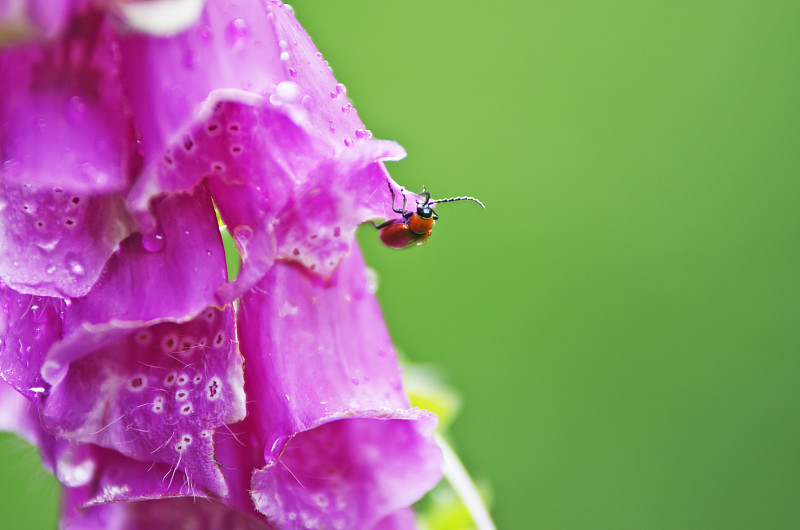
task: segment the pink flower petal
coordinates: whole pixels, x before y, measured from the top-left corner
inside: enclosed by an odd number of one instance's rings
[[[62,328],[61,316],[63,309],[63,303],[60,299],[21,294],[0,283],[0,377],[28,399],[34,401],[50,387],[42,377],[40,370],[49,349],[61,338]]]
[[[270,530],[271,527],[260,521],[246,516],[218,502],[200,498],[168,498],[137,502],[113,503],[78,509],[73,508],[82,498],[79,493],[67,492],[62,503],[64,507],[59,527],[64,530],[106,530],[110,528],[118,528],[128,530],[170,530],[181,529],[204,530]]]
[[[182,471],[194,481],[219,495],[226,495],[227,487],[213,457],[213,431],[220,426],[244,418],[244,400],[241,360],[234,342],[232,311],[221,311],[210,308],[194,320],[180,324],[163,323],[131,333],[71,363],[65,377],[54,384],[44,402],[42,413],[44,425],[49,431],[72,440],[97,444],[138,460],[165,463]]]
[[[382,518],[414,502],[441,478],[440,455],[430,435],[437,421],[430,413],[410,408],[401,383],[399,366],[359,250],[355,247],[328,284],[295,265],[278,261],[256,288],[244,297],[239,322],[241,347],[247,363],[246,382],[252,405],[250,412],[260,444],[264,447],[265,468],[253,474],[253,496],[257,509],[280,526],[290,528],[307,523],[369,528]]]
[[[16,290],[30,294],[71,297],[85,295],[96,280],[105,262],[121,240],[130,233],[132,225],[120,194],[129,186],[129,176],[138,161],[130,120],[123,103],[114,50],[114,34],[96,13],[88,13],[74,21],[61,40],[0,49],[0,77],[7,81],[0,110],[0,145],[4,158],[0,183],[0,245],[5,250],[0,256],[0,278]]]

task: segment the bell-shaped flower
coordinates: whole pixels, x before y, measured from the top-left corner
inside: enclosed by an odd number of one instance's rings
[[[374,139],[289,7],[276,1],[201,0],[74,2],[34,0],[15,10],[0,7],[0,76],[5,80],[0,112],[0,353],[1,401],[10,403],[4,425],[39,445],[44,465],[63,483],[63,528],[170,528],[192,525],[202,528],[411,528],[414,522],[409,506],[439,481],[441,456],[432,439],[436,416],[411,407],[403,391],[398,363],[353,233],[360,223],[392,216],[389,187],[397,191],[382,162],[406,156],[395,142]],[[228,283],[217,213],[233,235],[242,258],[242,272],[235,283]]]

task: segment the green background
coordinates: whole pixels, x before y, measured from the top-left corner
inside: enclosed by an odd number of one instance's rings
[[[379,137],[397,140],[409,150],[408,159],[388,166],[396,180],[415,190],[426,184],[436,197],[467,194],[482,198],[487,210],[470,203],[442,205],[434,234],[425,247],[396,252],[382,247],[372,228],[359,234],[369,263],[380,275],[379,295],[397,346],[414,362],[437,365],[463,397],[463,408],[452,429],[457,448],[475,478],[490,482],[494,517],[500,529],[555,528],[800,528],[800,216],[800,1],[559,2],[307,1],[293,2],[297,15],[335,70],[367,126]],[[53,517],[55,487],[20,441],[0,442],[6,475],[0,485],[6,524],[46,528]]]

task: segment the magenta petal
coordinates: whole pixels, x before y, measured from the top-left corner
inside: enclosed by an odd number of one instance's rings
[[[165,319],[181,321],[194,316],[207,306],[215,302],[216,291],[227,279],[224,250],[211,198],[205,186],[198,186],[189,194],[176,194],[158,201],[154,208],[158,228],[150,234],[132,236],[125,240],[116,255],[111,258],[99,282],[88,296],[73,301],[65,321],[65,334],[73,334],[79,325],[104,324],[112,320],[139,323]]]
[[[0,245],[4,249],[0,256],[0,278],[16,290],[28,294],[69,297],[85,295],[97,279],[106,261],[122,239],[128,235],[130,226],[126,209],[121,198],[113,195],[83,197],[52,189],[48,191],[34,192],[26,185],[19,185],[3,181],[0,185]]]
[[[127,188],[136,159],[132,128],[122,101],[121,86],[117,79],[112,32],[97,15],[90,13],[76,20],[60,41],[0,49],[0,76],[4,81],[4,95],[0,103],[0,149],[3,155],[0,183],[0,245],[4,251],[0,256],[0,278],[16,290],[30,294],[71,297],[85,295],[96,280],[105,262],[132,227],[120,193]]]
[[[50,351],[44,374],[49,383],[56,383],[65,373],[69,363],[135,329],[163,321],[182,322],[193,318],[216,300],[217,288],[227,280],[224,251],[212,203],[205,186],[199,186],[190,194],[176,194],[158,201],[154,208],[158,227],[153,233],[143,236],[136,234],[123,241],[120,249],[108,262],[99,281],[87,296],[72,300],[64,314],[64,339]]]
[[[43,423],[49,431],[72,440],[97,444],[138,460],[162,462],[182,471],[194,481],[219,495],[226,495],[227,488],[213,457],[213,431],[220,426],[244,418],[244,400],[241,359],[235,344],[232,311],[209,308],[194,320],[180,324],[164,323],[130,333],[71,363],[67,375],[53,385],[43,407]]]
[[[169,144],[180,142],[179,132],[193,122],[198,109],[215,89],[242,90],[261,95],[288,95],[311,114],[310,120],[316,130],[325,132],[331,143],[343,150],[345,136],[354,140],[368,136],[347,98],[343,86],[339,85],[308,36],[288,9],[279,2],[235,2],[228,0],[208,0],[203,13],[195,25],[169,39],[140,34],[127,35],[121,39],[121,59],[126,67],[121,74],[131,96],[131,105],[138,127],[142,134],[144,153],[148,162],[159,160]],[[288,83],[283,91],[277,89],[283,82]]]
[[[390,204],[387,184],[391,180],[381,160],[400,160],[406,155],[404,149],[394,142],[383,140],[371,140],[360,144],[336,158],[322,161],[311,173],[305,183],[297,192],[294,200],[281,213],[276,224],[276,231],[278,242],[278,257],[298,261],[308,269],[325,277],[330,277],[342,258],[350,251],[357,226],[368,220],[382,217],[386,214],[385,207]]]
[[[244,515],[218,502],[200,498],[181,498],[105,504],[79,509],[72,508],[81,501],[81,492],[66,491],[62,503],[64,507],[59,527],[63,530],[106,530],[110,528],[124,530],[174,530],[181,529],[204,530],[270,530],[270,527],[262,522]]]
[[[441,457],[431,437],[437,420],[430,413],[410,408],[402,387],[399,366],[360,253],[356,246],[339,267],[329,285],[307,274],[301,267],[278,261],[257,287],[243,298],[239,324],[241,347],[247,363],[247,384],[252,402],[252,419],[264,450],[266,467],[253,475],[253,496],[257,509],[282,526],[293,529],[307,523],[369,528],[382,518],[417,500],[441,478]]]
[[[420,411],[404,415],[396,412],[386,414],[386,420],[362,410],[354,414],[360,417],[335,421],[301,433],[288,442],[264,469],[255,472],[253,479],[253,498],[257,509],[282,528],[330,527],[335,528],[370,528],[387,515],[413,503],[438,482],[441,475],[439,453],[429,439],[436,420]]]
[[[49,387],[42,377],[40,369],[47,353],[53,344],[61,338],[62,327],[61,316],[63,305],[61,299],[20,294],[0,282],[0,377],[30,400],[36,400],[36,396],[46,391]]]

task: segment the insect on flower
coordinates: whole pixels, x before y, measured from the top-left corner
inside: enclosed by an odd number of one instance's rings
[[[441,199],[431,199],[430,194],[423,185],[422,195],[424,195],[424,200],[418,201],[416,210],[406,212],[407,198],[404,193],[404,188],[400,188],[403,199],[403,205],[400,210],[394,207],[395,197],[394,191],[389,184],[390,191],[392,198],[392,210],[401,216],[375,226],[380,230],[379,237],[384,244],[391,248],[401,249],[424,244],[431,234],[435,220],[439,218],[433,207],[440,203],[467,200],[475,202],[485,209],[485,207],[481,201],[473,197],[464,196]]]

